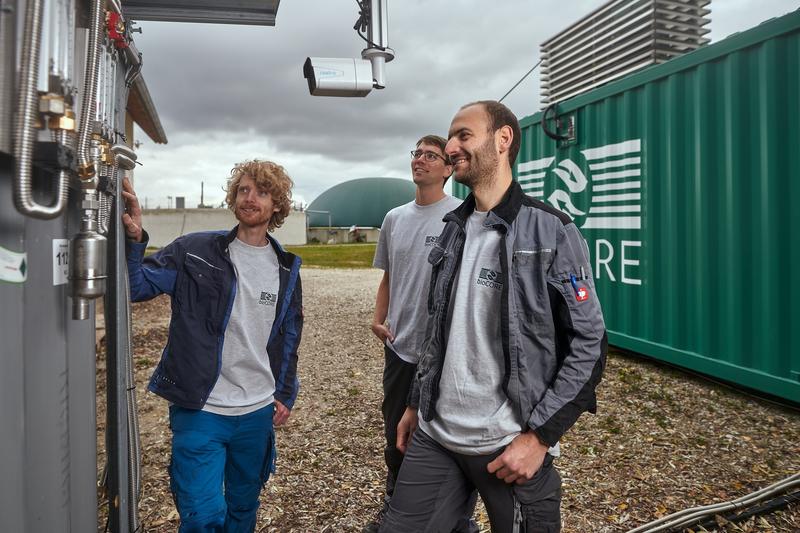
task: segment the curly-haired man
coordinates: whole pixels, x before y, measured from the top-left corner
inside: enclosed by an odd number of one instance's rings
[[[298,392],[297,353],[303,323],[299,257],[285,251],[269,232],[281,225],[290,211],[292,181],[281,166],[272,162],[254,160],[235,165],[227,186],[227,203],[240,224],[231,230],[202,232],[183,235],[153,255],[143,258],[149,237],[142,227],[141,209],[129,180],[122,182],[126,208],[122,218],[128,240],[127,255],[132,301],[143,301],[164,293],[171,296],[172,311],[168,341],[148,389],[169,401],[169,417],[172,434],[171,487],[181,520],[179,532],[212,531],[239,532],[254,531],[260,491],[274,468],[276,456],[273,426],[286,423]]]

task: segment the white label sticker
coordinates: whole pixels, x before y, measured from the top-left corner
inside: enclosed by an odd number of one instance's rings
[[[69,239],[53,239],[53,286],[57,285],[66,284],[68,280],[69,268]]]
[[[27,277],[28,264],[27,259],[27,253],[13,252],[0,246],[0,281],[16,283],[21,283],[25,281]]]

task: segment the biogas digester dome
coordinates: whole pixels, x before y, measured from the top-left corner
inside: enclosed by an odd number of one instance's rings
[[[321,211],[330,212],[330,226],[335,227],[347,227],[351,226],[368,227],[380,227],[387,212],[393,208],[411,201],[415,198],[415,185],[411,180],[385,177],[368,177],[348,181],[335,185],[318,196],[308,207],[308,226],[313,227],[327,227],[329,223],[328,213],[314,213],[313,211]]]

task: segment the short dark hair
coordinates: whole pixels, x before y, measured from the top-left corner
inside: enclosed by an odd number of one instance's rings
[[[431,145],[437,146],[444,155],[445,153],[445,148],[447,143],[446,139],[437,135],[426,135],[418,140],[415,146],[419,147],[418,146],[423,143]]]
[[[476,105],[481,105],[485,109],[491,120],[491,131],[495,132],[504,126],[509,126],[512,130],[513,136],[508,155],[509,163],[512,169],[520,149],[521,139],[521,131],[517,117],[504,105],[498,101],[490,100],[482,100],[469,103],[463,106],[462,109]]]

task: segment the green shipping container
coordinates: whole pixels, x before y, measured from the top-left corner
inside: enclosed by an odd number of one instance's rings
[[[575,138],[556,141],[544,134],[541,113],[522,119],[522,146],[513,173],[526,192],[570,214],[586,238],[611,344],[800,403],[800,71],[800,10],[691,53],[642,71],[559,104],[548,116],[547,128]],[[456,183],[454,193],[463,199],[469,190]]]

